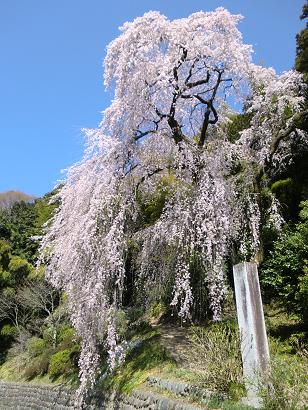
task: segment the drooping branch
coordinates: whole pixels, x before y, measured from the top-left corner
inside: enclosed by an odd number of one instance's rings
[[[272,139],[270,147],[269,154],[264,163],[263,166],[259,166],[259,168],[255,176],[255,186],[257,187],[257,191],[260,191],[260,186],[262,178],[268,169],[271,169],[273,162],[274,155],[275,155],[279,148],[280,143],[287,138],[294,132],[298,129],[305,131],[307,131],[308,127],[308,110],[305,110],[294,115],[292,123],[285,129],[279,131]]]
[[[154,129],[150,129],[145,131],[140,131],[142,130],[136,129],[134,132],[134,140],[137,141],[142,138],[150,134],[157,132],[160,122],[165,118],[169,116],[167,114],[163,114],[159,111],[157,107],[154,106],[155,111],[159,118],[160,119],[156,120],[153,121],[154,125]],[[142,123],[145,119],[141,122],[140,126]]]

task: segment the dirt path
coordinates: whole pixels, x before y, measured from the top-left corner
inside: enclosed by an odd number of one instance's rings
[[[189,332],[188,328],[163,324],[159,324],[157,327],[161,334],[161,343],[165,348],[168,353],[171,357],[177,363],[183,367],[190,367],[187,359],[187,354],[191,346],[191,343],[188,336]]]

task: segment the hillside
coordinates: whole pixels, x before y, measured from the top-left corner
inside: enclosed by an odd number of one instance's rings
[[[7,209],[12,207],[14,203],[19,202],[23,202],[21,201],[28,203],[34,201],[35,197],[35,196],[30,195],[20,191],[11,190],[3,192],[0,192],[0,208],[2,208]]]

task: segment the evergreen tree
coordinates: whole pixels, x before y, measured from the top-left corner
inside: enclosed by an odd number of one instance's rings
[[[305,74],[306,81],[307,81],[308,63],[308,22],[306,22],[306,26],[305,27],[301,32],[297,34],[296,39],[297,45],[295,66],[296,70]],[[308,3],[306,3],[303,7],[302,14],[300,17],[302,20],[306,20],[308,16]]]

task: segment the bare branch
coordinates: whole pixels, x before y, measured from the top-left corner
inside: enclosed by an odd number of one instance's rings
[[[204,79],[199,80],[194,82],[188,83],[186,83],[187,90],[188,89],[190,89],[198,86],[201,85],[205,84],[209,82],[211,76],[210,75],[209,71],[207,71],[207,77]]]
[[[195,66],[199,60],[199,58],[196,58],[192,65],[191,66],[190,71],[189,69],[189,73],[185,81],[185,84],[187,84],[190,79],[191,78],[193,74],[193,70],[195,67]]]

